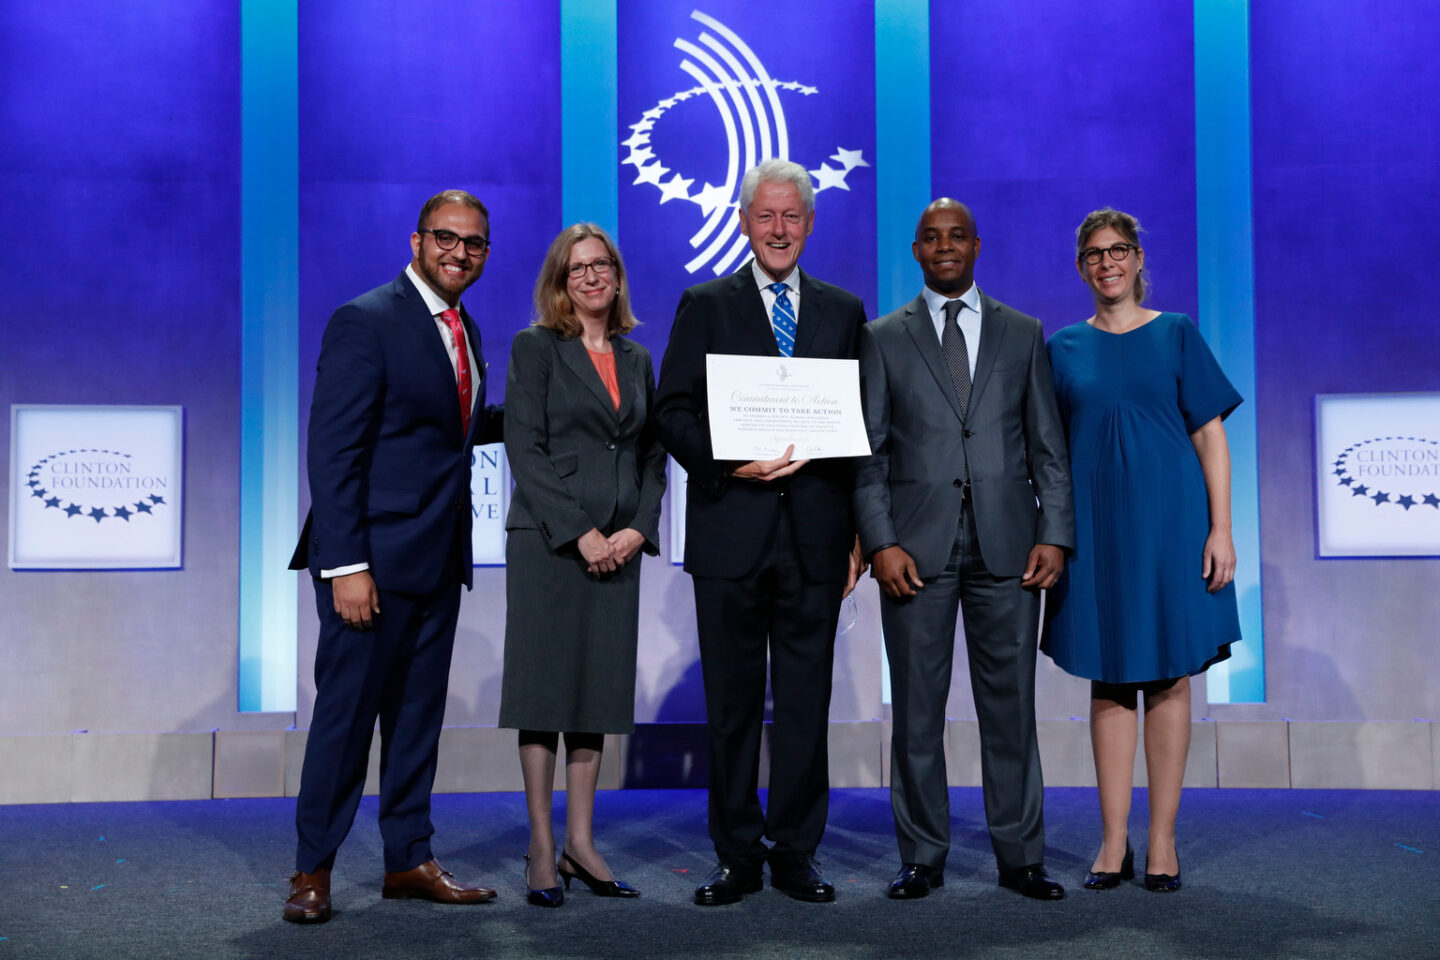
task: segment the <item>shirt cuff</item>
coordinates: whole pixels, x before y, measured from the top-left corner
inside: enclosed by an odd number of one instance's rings
[[[320,572],[320,579],[330,579],[368,570],[369,566],[368,562],[364,562],[331,569],[322,569]]]
[[[866,562],[873,562],[873,558],[878,552],[891,547],[898,546],[898,542],[892,542],[878,545],[865,556]]]

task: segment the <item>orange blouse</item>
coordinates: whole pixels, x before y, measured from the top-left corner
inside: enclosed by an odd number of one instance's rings
[[[596,370],[607,389],[617,412],[620,407],[621,400],[614,352],[600,353],[591,350],[587,348],[587,352]]]

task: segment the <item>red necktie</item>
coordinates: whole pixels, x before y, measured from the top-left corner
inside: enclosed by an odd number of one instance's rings
[[[458,394],[462,421],[462,434],[468,436],[468,432],[472,407],[471,390],[471,374],[464,330],[459,314],[458,309],[452,308],[443,311],[441,317],[449,327],[456,350]]]

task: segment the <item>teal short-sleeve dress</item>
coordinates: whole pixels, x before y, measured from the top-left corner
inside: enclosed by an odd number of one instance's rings
[[[1241,401],[1189,316],[1165,313],[1121,335],[1081,322],[1056,332],[1047,346],[1069,442],[1076,517],[1076,553],[1047,599],[1046,623],[1041,648],[1062,668],[1075,676],[1116,684],[1142,683],[1197,674],[1227,657],[1240,632],[1234,584],[1211,595],[1201,574],[1209,523],[1207,489],[1190,434],[1216,416],[1226,417]]]

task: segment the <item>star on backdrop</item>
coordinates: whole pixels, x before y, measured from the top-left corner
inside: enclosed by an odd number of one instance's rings
[[[698,178],[686,178],[676,171],[668,182],[661,183],[661,177],[673,171],[663,165],[653,149],[652,133],[655,123],[679,103],[709,91],[706,86],[697,86],[662,99],[641,115],[641,121],[627,125],[632,134],[620,144],[630,152],[620,163],[636,167],[636,176],[631,185],[651,183],[661,191],[660,204],[675,200],[687,200],[701,208],[702,215],[708,217],[720,206],[733,206],[738,198],[738,185],[732,185],[729,189],[704,181],[704,187],[691,194],[690,187]],[[823,162],[818,169],[808,171],[816,178],[815,193],[834,188],[851,190],[845,178],[855,168],[872,166],[864,159],[862,150],[838,147],[828,159],[837,162],[838,168]],[[773,90],[786,90],[809,96],[818,93],[818,88],[795,81],[732,81],[714,85],[731,91],[769,86]]]

